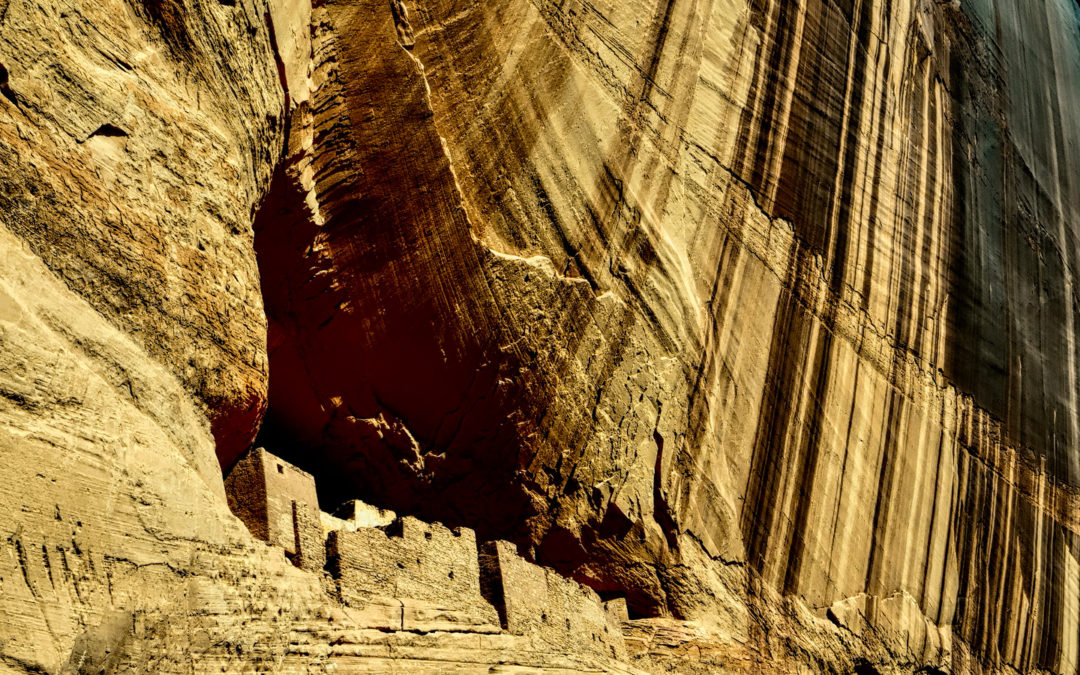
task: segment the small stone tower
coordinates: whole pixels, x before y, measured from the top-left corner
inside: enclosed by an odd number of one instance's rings
[[[322,570],[326,561],[325,540],[322,529],[315,482],[313,476],[269,453],[263,448],[249,450],[235,465],[224,481],[229,506],[233,513],[243,521],[253,535],[285,550],[286,554],[298,568],[316,571]]]

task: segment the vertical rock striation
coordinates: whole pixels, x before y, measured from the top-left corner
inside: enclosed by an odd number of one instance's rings
[[[261,258],[292,255],[291,274],[266,299],[283,337],[272,345],[271,425],[297,440],[296,460],[337,476],[338,484],[397,508],[471,525],[487,536],[513,535],[539,559],[605,592],[627,594],[633,616],[736,617],[747,580],[816,608],[847,629],[860,617],[884,634],[899,630],[912,663],[940,664],[971,651],[982,662],[1071,672],[1077,664],[1078,500],[1073,261],[1079,127],[1067,114],[1080,98],[1080,10],[1065,0],[1029,2],[787,2],[479,3],[421,0],[407,4],[325,2],[316,11],[311,116],[294,122],[289,217],[264,209],[258,230]]]
[[[221,457],[227,464],[251,442],[266,402],[265,330],[251,236],[251,217],[279,154],[282,119],[281,90],[273,64],[263,6],[205,1],[189,8],[175,0],[89,4],[67,0],[39,3],[16,0],[3,3],[0,49],[3,82],[2,195],[6,227],[29,244],[64,283],[175,373],[209,413]]]
[[[18,671],[380,667],[417,668],[557,667],[742,672],[1076,672],[1080,665],[1080,438],[1074,272],[1080,247],[1080,5],[1068,0],[301,0],[0,0],[0,470],[0,663]],[[300,470],[305,494],[274,502],[275,533],[247,532],[230,513],[221,475],[249,447],[261,424],[262,440]],[[316,512],[310,472],[326,508],[353,497],[409,515],[387,528],[366,528]],[[230,475],[235,507],[254,469]],[[294,485],[259,463],[265,485]]]

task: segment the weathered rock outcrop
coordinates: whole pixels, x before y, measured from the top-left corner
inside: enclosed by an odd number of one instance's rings
[[[2,191],[5,227],[25,241],[66,284],[177,376],[208,410],[221,456],[230,462],[252,439],[266,402],[265,330],[251,239],[251,216],[280,152],[283,107],[263,9],[250,4],[206,2],[191,7],[173,0],[138,3],[26,2],[16,0],[3,3],[0,47],[4,100]]]
[[[560,667],[770,671],[1078,671],[1080,655],[1080,426],[1074,284],[1080,202],[1080,6],[1071,0],[507,0],[490,4],[464,0],[0,0],[0,465],[8,482],[0,508],[0,660],[21,670],[370,667],[479,668],[498,662],[534,668],[561,651]],[[249,532],[230,514],[221,475],[249,447],[268,405],[261,440],[318,479],[324,509],[351,497],[476,533],[475,561],[451,538],[444,553],[466,561],[467,576],[445,586],[454,607],[434,607],[441,553],[412,577],[427,549],[419,533],[449,538],[449,530],[406,517],[408,533],[343,528],[324,552],[313,495],[279,504],[274,527]],[[528,614],[565,615],[580,590],[590,634],[604,627],[600,599],[629,607],[612,642],[587,643]],[[359,619],[406,601],[468,629],[411,631]],[[512,578],[536,593],[500,606],[495,588]]]
[[[1078,12],[1073,3],[724,2],[479,4],[326,2],[316,10],[311,115],[294,118],[290,159],[277,192],[289,207],[263,210],[257,230],[262,260],[291,271],[266,298],[281,339],[272,343],[271,421],[298,441],[295,457],[394,507],[468,523],[490,536],[513,534],[540,559],[606,592],[627,592],[634,614],[703,618],[717,613],[715,567],[743,565],[770,588],[841,616],[862,610],[874,625],[927,621],[913,656],[930,664],[948,661],[951,626],[982,655],[1020,667],[1075,668],[1078,521],[1072,229],[1080,199],[1073,181],[1080,129],[1063,113],[1080,98]]]
[[[181,655],[207,642],[250,647],[253,638],[206,617],[246,612],[272,630],[287,631],[288,617],[316,612],[323,594],[317,583],[269,555],[228,512],[215,447],[227,456],[250,444],[266,399],[265,335],[250,223],[279,153],[283,104],[262,7],[255,5],[53,1],[0,3],[0,407],[0,468],[4,476],[0,513],[0,658],[5,668],[41,672],[110,670],[126,654],[145,672],[184,668]]]
[[[293,272],[267,295],[268,313],[283,337],[272,343],[271,422],[296,440],[295,458],[390,506],[470,524],[486,536],[515,536],[543,561],[604,591],[627,593],[633,614],[705,619],[729,601],[730,586],[707,569],[740,566],[767,587],[842,617],[867,615],[870,625],[912,632],[911,659],[931,665],[948,663],[953,633],[994,664],[1072,670],[1076,662],[1078,463],[1072,263],[1079,198],[1074,182],[1080,129],[1065,113],[1080,97],[1078,8],[1070,2],[899,3],[871,2],[450,3],[420,1],[386,8],[379,2],[326,2],[316,10],[311,115],[294,118],[290,159],[277,192],[290,207],[263,210],[257,232],[262,259]]]

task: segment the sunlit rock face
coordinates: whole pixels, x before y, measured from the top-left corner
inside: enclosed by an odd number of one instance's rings
[[[228,458],[246,447],[254,436],[266,398],[265,324],[252,241],[251,216],[268,183],[282,143],[283,98],[262,6],[114,0],[0,1],[0,475],[0,667],[6,672],[188,672],[207,645],[245,649],[260,639],[273,652],[271,633],[288,634],[288,616],[308,617],[320,607],[321,588],[254,540],[228,510],[215,448]],[[247,619],[217,622],[213,617],[239,614],[243,607]],[[242,621],[269,629],[240,630]]]
[[[5,226],[22,239],[74,291],[181,379],[210,417],[219,452],[227,464],[252,441],[266,403],[265,323],[252,244],[251,217],[280,152],[283,112],[279,80],[273,62],[263,8],[215,3],[191,10],[175,0],[115,1],[88,6],[73,0],[11,1],[0,3],[0,74],[4,127],[0,147],[0,196]]]
[[[392,3],[330,1],[315,8],[310,102],[293,121],[288,162],[256,227],[271,326],[271,428],[295,440],[294,459],[320,469],[326,483],[404,510],[469,524],[485,535],[514,536],[534,557],[603,591],[628,594],[632,614],[703,618],[729,611],[733,570],[814,608],[859,607],[871,624],[920,635],[907,646],[918,658],[936,662],[959,641],[987,662],[1071,671],[1077,662],[1080,500],[1073,275],[1079,202],[1080,7],[1065,0],[953,2],[820,1]]]
[[[0,663],[17,671],[285,671],[563,665],[567,670],[735,672],[1077,672],[1080,656],[1080,444],[1074,275],[1080,208],[1080,9],[1074,0],[184,0],[0,0],[0,470]],[[279,494],[280,537],[264,544],[230,513],[221,476],[250,445],[261,425],[262,443],[313,477],[324,511],[354,497],[403,515],[399,529],[365,530]],[[467,608],[450,596],[467,584]]]

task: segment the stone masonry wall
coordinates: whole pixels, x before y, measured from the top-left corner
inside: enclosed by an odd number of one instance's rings
[[[248,527],[254,535],[274,545],[281,547],[297,566],[319,571],[325,563],[325,549],[315,482],[311,475],[272,455],[262,447],[250,451],[239,460],[225,481],[230,508]]]

